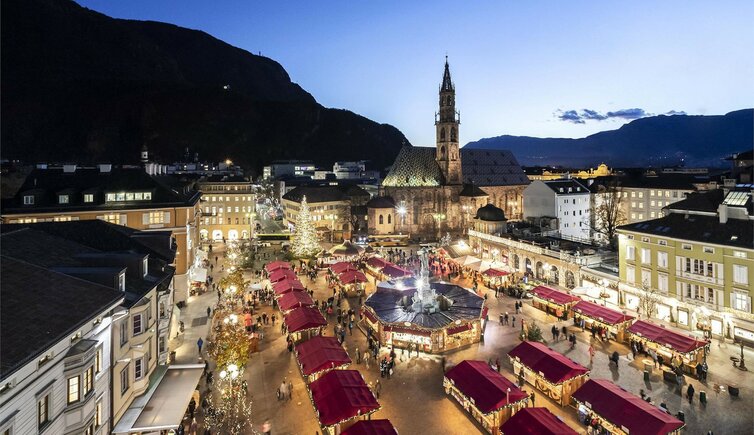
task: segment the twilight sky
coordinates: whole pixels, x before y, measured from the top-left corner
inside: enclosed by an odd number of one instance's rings
[[[433,121],[445,53],[449,56],[462,123],[460,134],[462,143],[501,134],[561,137],[582,137],[598,131],[613,129],[641,115],[683,112],[690,114],[720,114],[754,105],[754,1],[637,1],[633,2],[555,1],[478,1],[474,2],[334,1],[164,0],[77,0],[81,5],[117,18],[161,21],[204,31],[235,46],[276,59],[294,80],[327,107],[346,108],[376,121],[397,125],[414,145],[434,145]]]

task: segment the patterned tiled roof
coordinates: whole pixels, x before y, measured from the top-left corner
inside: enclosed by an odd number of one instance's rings
[[[461,148],[462,172],[464,182],[478,186],[491,186],[524,185],[529,184],[529,180],[511,152],[507,150],[493,150]],[[439,186],[444,183],[442,172],[435,159],[435,147],[419,147],[405,146],[401,150],[388,174],[383,181],[383,186],[394,187],[416,187]]]

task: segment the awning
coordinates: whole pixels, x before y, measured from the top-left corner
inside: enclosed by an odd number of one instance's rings
[[[345,350],[335,337],[331,337],[316,336],[296,345],[296,355],[303,374],[306,376],[326,370],[345,366],[350,364],[352,361]]]
[[[299,307],[307,306],[311,306],[315,305],[308,293],[300,291],[290,291],[281,296],[278,300],[278,305],[281,311],[285,312]]]
[[[302,307],[294,309],[285,315],[284,321],[290,333],[326,326],[327,322],[320,312],[316,308],[310,307]]]
[[[361,420],[353,424],[353,425],[341,432],[341,435],[398,435],[397,431],[388,419],[378,419],[376,420]]]
[[[522,435],[526,434],[549,435],[577,435],[577,432],[553,414],[546,408],[525,408],[518,411],[501,426],[501,435]]]
[[[378,410],[380,406],[372,392],[367,385],[359,371],[355,370],[333,370],[323,375],[318,379],[310,384],[311,397],[320,423],[323,427],[331,426],[359,417],[368,415]]]
[[[472,325],[469,323],[458,326],[454,326],[447,329],[447,334],[450,335],[456,334],[467,331],[472,329]]]
[[[673,416],[646,402],[640,397],[634,395],[605,379],[591,379],[579,388],[572,396],[576,401],[583,404],[604,419],[616,426],[623,429],[625,433],[648,435],[666,435],[684,426],[684,423]]]
[[[703,347],[710,342],[707,340],[702,340],[686,335],[680,333],[651,322],[644,320],[639,320],[628,328],[628,332],[659,344],[677,352],[685,353],[689,353]]]
[[[531,290],[535,297],[536,297],[558,305],[566,305],[570,303],[580,301],[580,298],[548,287],[542,286],[538,286]]]
[[[486,414],[496,411],[510,404],[522,401],[528,398],[528,394],[521,390],[513,383],[496,371],[492,370],[486,361],[465,360],[446,372],[445,377],[465,396],[473,401],[477,409]]]
[[[534,372],[538,373],[550,382],[554,384],[559,384],[575,377],[588,374],[589,370],[561,354],[540,343],[528,341],[523,341],[507,354],[513,359],[517,359],[525,366]]]
[[[610,325],[616,325],[627,321],[634,320],[633,316],[626,315],[618,311],[610,309],[588,301],[582,300],[573,306],[572,310],[575,312],[603,323]]]
[[[161,379],[144,394],[136,398],[113,430],[113,434],[126,434],[134,432],[153,432],[178,428],[182,420],[193,394],[196,389],[204,370],[204,364],[188,364],[186,365],[173,365],[168,367]]]

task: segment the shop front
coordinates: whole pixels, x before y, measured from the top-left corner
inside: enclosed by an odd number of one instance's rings
[[[573,305],[574,319],[577,325],[582,320],[584,329],[596,331],[605,331],[610,334],[610,338],[619,342],[625,342],[627,338],[626,329],[632,325],[634,317],[618,311],[585,300]]]
[[[460,404],[462,408],[490,434],[496,435],[500,434],[500,426],[520,410],[525,407],[529,399],[529,395],[499,373],[491,369],[487,362],[466,360],[448,370],[445,374],[443,384],[446,393]]]
[[[409,326],[392,326],[388,325],[383,328],[384,342],[389,346],[394,346],[400,348],[407,349],[412,346],[423,352],[433,352],[432,339],[432,331],[418,328],[412,328]]]
[[[508,354],[514,369],[514,373],[519,379],[529,383],[543,394],[562,406],[570,405],[570,398],[572,393],[588,380],[589,370],[541,343],[525,341],[516,346]]]
[[[696,367],[703,362],[708,350],[709,340],[702,340],[696,337],[677,332],[660,325],[644,320],[638,320],[627,329],[630,340],[635,342],[646,351],[653,350],[662,358],[663,363],[674,368],[679,367],[688,375],[696,376],[697,372]],[[663,375],[670,380],[674,379],[672,370],[666,369],[667,373]]]
[[[530,290],[533,296],[532,301],[532,305],[536,308],[541,310],[560,319],[565,320],[572,317],[571,307],[581,300],[580,298],[545,286],[538,286]]]

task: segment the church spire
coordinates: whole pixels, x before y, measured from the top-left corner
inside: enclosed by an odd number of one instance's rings
[[[448,59],[447,54],[445,57],[446,59],[442,84],[441,87],[441,91],[454,91],[454,87],[452,82],[450,73]]]

